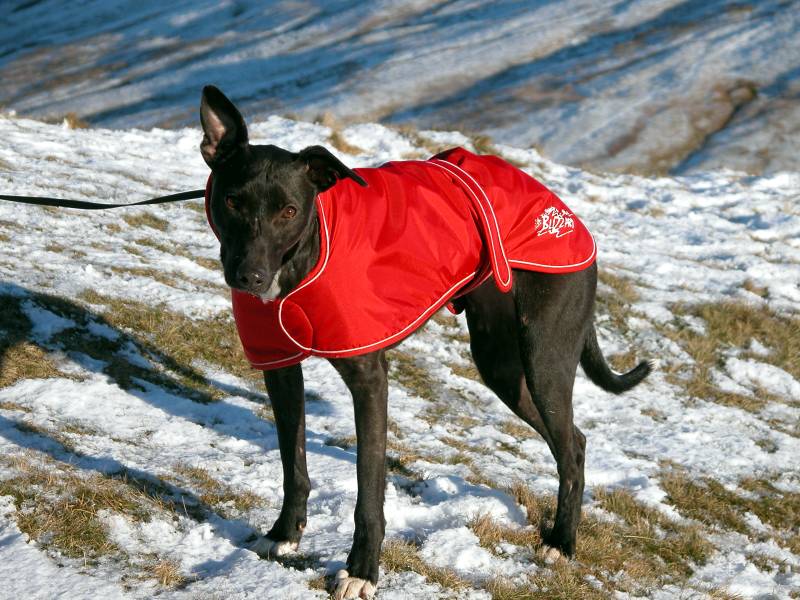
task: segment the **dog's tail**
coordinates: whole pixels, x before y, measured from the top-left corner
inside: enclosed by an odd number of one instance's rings
[[[584,371],[591,381],[603,389],[617,395],[631,389],[643,380],[652,371],[652,363],[648,361],[643,361],[629,371],[623,374],[617,374],[612,371],[606,361],[601,351],[598,343],[595,329],[593,324],[588,333],[580,359],[580,363]]]

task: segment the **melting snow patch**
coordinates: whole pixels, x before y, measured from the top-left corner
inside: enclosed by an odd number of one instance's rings
[[[499,576],[508,577],[517,577],[530,571],[532,567],[507,558],[499,558],[480,546],[477,536],[467,527],[459,527],[437,531],[431,534],[420,549],[420,553],[424,560],[435,566],[452,569],[461,576],[472,581],[479,582]]]
[[[726,369],[731,377],[740,384],[754,388],[760,388],[770,393],[792,400],[800,400],[800,383],[784,370],[776,366],[751,359],[744,360],[733,357],[726,360]]]

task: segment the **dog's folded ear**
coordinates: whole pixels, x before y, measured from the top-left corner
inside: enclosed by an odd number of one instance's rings
[[[204,136],[200,146],[202,155],[207,164],[213,169],[218,168],[235,156],[246,149],[248,142],[248,133],[243,117],[231,101],[215,86],[208,85],[203,88],[200,109],[200,118]]]
[[[355,172],[344,164],[324,147],[316,145],[305,148],[298,155],[298,160],[305,163],[308,176],[311,181],[319,191],[324,191],[336,184],[339,179],[350,178],[363,187],[367,187],[367,182]]]

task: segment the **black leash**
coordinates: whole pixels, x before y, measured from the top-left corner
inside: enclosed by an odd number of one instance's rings
[[[205,197],[205,189],[182,192],[131,203],[119,204],[98,203],[79,200],[64,199],[45,197],[5,195],[0,194],[0,200],[4,200],[14,202],[33,205],[61,207],[89,210],[113,209],[114,208],[168,203]]]

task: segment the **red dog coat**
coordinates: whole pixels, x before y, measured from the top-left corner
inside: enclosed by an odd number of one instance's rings
[[[369,185],[365,188],[346,178],[316,198],[319,220],[320,258],[309,274],[284,297],[267,302],[240,290],[231,290],[234,316],[247,359],[255,369],[267,370],[295,364],[310,356],[341,357],[363,354],[394,344],[411,334],[449,300],[469,292],[491,276],[499,289],[506,293],[512,286],[512,268],[554,273],[579,271],[594,263],[596,244],[586,228],[558,197],[533,178],[497,157],[476,155],[457,147],[425,161],[390,162],[377,168],[355,169]],[[206,209],[209,213],[211,177],[206,189]]]

